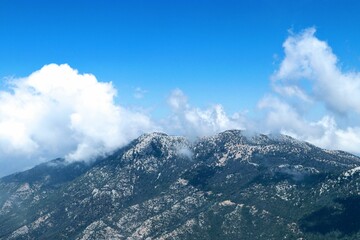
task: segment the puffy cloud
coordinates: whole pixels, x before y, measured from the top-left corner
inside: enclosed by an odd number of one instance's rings
[[[0,161],[3,168],[1,174],[9,172],[21,167],[28,167],[40,160],[66,156],[69,161],[90,159],[108,152],[127,143],[141,133],[154,130],[154,125],[149,117],[139,112],[132,111],[114,103],[116,91],[111,83],[99,82],[92,74],[80,74],[69,66],[65,64],[61,65],[50,64],[24,78],[10,80],[9,91],[0,91]]]
[[[359,147],[360,141],[360,126],[347,126],[338,124],[345,115],[348,119],[347,123],[355,123],[354,114],[358,117],[360,113],[360,74],[356,72],[343,72],[338,66],[338,60],[330,47],[327,43],[316,38],[314,28],[309,28],[298,34],[291,34],[283,44],[285,55],[278,69],[271,78],[274,92],[277,96],[267,96],[260,100],[258,107],[265,112],[265,125],[262,129],[265,131],[277,131],[312,143],[318,146],[333,149],[339,149],[356,153],[360,153]],[[326,107],[322,117],[318,120],[306,120],[311,116],[310,111],[320,107],[318,105]]]
[[[170,117],[165,125],[168,132],[177,134],[181,134],[192,137],[199,137],[213,134],[230,129],[244,129],[246,121],[242,115],[238,113],[233,114],[232,116],[228,116],[221,105],[217,104],[208,108],[204,109],[193,107],[189,104],[186,95],[179,89],[175,89],[168,98],[168,102],[173,112],[172,116]]]
[[[357,72],[344,72],[337,66],[338,60],[332,51],[331,47],[325,42],[318,39],[314,35],[316,31],[313,27],[305,30],[300,34],[296,35],[292,35],[285,41],[283,45],[285,53],[285,57],[282,62],[279,69],[272,77],[274,84],[279,92],[296,95],[303,99],[308,99],[310,96],[315,99],[324,103],[329,109],[338,113],[346,113],[350,111],[355,111],[360,114],[360,74]],[[312,85],[310,91],[300,87],[300,81],[307,81]]]

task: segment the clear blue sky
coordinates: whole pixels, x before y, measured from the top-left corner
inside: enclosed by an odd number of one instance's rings
[[[279,63],[274,56],[283,57],[282,44],[288,35],[288,30],[300,31],[305,28],[315,26],[318,38],[328,41],[333,50],[341,60],[345,68],[359,68],[360,38],[360,5],[360,1],[303,0],[299,1],[257,0],[236,1],[164,0],[141,1],[101,0],[64,0],[60,1],[38,0],[0,0],[0,79],[9,76],[25,76],[49,63],[66,63],[83,73],[92,73],[101,81],[112,81],[120,93],[118,100],[124,105],[139,105],[147,107],[161,106],[172,88],[181,88],[195,106],[205,106],[215,103],[221,103],[229,113],[253,108],[257,102],[269,89],[269,78]],[[132,97],[135,87],[139,87],[147,91],[146,98],[138,100]]]

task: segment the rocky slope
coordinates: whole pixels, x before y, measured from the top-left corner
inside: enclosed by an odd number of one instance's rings
[[[192,142],[185,138],[157,133],[143,135],[128,145],[105,158],[89,164],[81,163],[67,163],[59,159],[38,166],[30,170],[0,179],[0,239],[340,239],[360,239],[360,158],[344,152],[323,150],[305,142],[301,142],[283,135],[273,136],[251,134],[233,130]]]

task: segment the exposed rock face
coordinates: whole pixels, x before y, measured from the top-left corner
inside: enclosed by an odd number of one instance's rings
[[[60,158],[27,171],[0,179],[0,239],[302,239],[335,239],[339,238],[360,239],[360,158],[344,152],[323,150],[305,142],[301,142],[286,136],[251,135],[240,131],[233,130],[192,142],[185,138],[157,133],[143,135],[127,146],[107,157],[90,164],[78,163],[67,164]]]

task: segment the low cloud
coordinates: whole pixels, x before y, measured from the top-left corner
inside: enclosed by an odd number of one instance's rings
[[[140,112],[134,112],[114,103],[116,91],[111,83],[99,82],[92,74],[79,74],[78,71],[65,64],[61,65],[49,64],[25,78],[9,80],[9,91],[0,91],[0,162],[3,167],[0,175],[19,169],[19,165],[23,168],[29,167],[41,161],[64,156],[70,161],[89,159],[109,152],[125,144],[142,133],[154,130],[154,125],[148,116]]]
[[[194,154],[191,149],[187,146],[180,146],[175,150],[177,150],[177,154],[182,157],[189,158],[187,159],[192,159]]]
[[[172,111],[172,114],[165,124],[167,131],[171,133],[182,134],[191,137],[199,137],[213,134],[230,129],[245,129],[246,120],[240,113],[236,113],[229,117],[224,110],[222,105],[217,104],[204,109],[193,107],[188,103],[187,96],[179,89],[175,89],[168,98],[168,103]]]
[[[319,40],[315,35],[316,28],[309,28],[298,34],[291,33],[283,45],[285,55],[278,69],[271,78],[273,93],[260,100],[258,106],[265,113],[264,124],[260,127],[265,131],[271,131],[280,132],[325,148],[334,149],[339,149],[356,153],[360,153],[359,147],[360,141],[360,127],[357,122],[360,112],[360,72],[344,72],[338,65],[338,59],[327,42]],[[314,120],[311,111],[320,111],[324,114],[318,120]],[[338,123],[347,122],[347,125]]]

